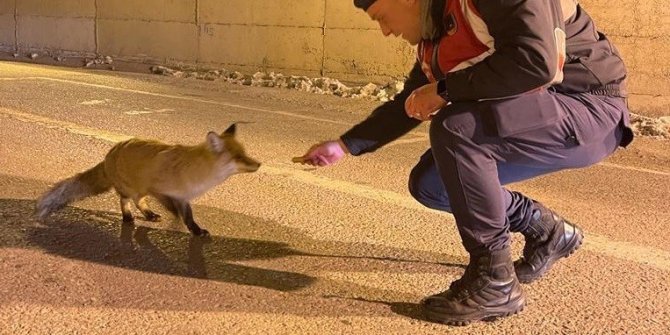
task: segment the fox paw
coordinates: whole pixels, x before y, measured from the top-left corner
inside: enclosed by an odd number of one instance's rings
[[[193,232],[194,235],[201,237],[210,237],[210,233],[205,229],[201,229],[197,232]]]
[[[130,225],[134,224],[134,217],[131,215],[123,215],[123,224],[127,224]]]
[[[146,213],[145,214],[145,219],[150,222],[160,222],[162,219],[161,215],[157,214],[153,212],[148,212]]]

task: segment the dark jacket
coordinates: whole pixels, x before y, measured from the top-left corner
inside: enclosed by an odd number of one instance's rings
[[[597,30],[590,16],[579,6],[575,6],[573,0],[468,0],[464,2],[455,0],[442,1],[434,0],[444,13],[443,20],[445,34],[437,41],[424,41],[419,45],[418,60],[411,71],[403,89],[394,99],[378,107],[368,118],[345,133],[341,137],[351,153],[355,155],[373,151],[403,135],[419,125],[420,121],[407,117],[404,110],[405,99],[416,89],[435,80],[445,80],[449,98],[451,102],[474,101],[508,98],[534,91],[548,88],[563,93],[592,92],[603,95],[625,96],[626,69],[618,52],[607,38]],[[563,32],[565,45],[560,45]]]

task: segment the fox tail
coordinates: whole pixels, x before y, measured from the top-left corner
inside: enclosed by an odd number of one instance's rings
[[[112,187],[112,183],[106,175],[104,168],[104,161],[92,168],[67,179],[60,181],[38,199],[35,210],[35,214],[41,219],[45,218],[56,211],[75,201],[106,192]]]

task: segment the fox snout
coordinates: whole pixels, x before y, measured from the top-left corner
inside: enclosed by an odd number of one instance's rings
[[[256,172],[260,167],[261,163],[253,159],[249,158],[245,158],[240,161],[238,161],[238,166],[240,171],[243,172]]]

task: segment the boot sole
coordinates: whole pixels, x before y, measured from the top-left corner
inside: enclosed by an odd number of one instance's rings
[[[464,315],[459,318],[451,318],[447,317],[442,313],[432,310],[428,308],[424,308],[424,315],[428,321],[439,323],[452,326],[466,326],[477,321],[493,321],[499,318],[512,316],[522,312],[525,306],[525,296],[521,295],[515,300],[509,302],[505,305],[491,308],[484,308],[477,312],[469,315]]]
[[[574,239],[567,245],[553,256],[549,257],[545,265],[531,275],[527,276],[520,275],[517,272],[517,277],[520,283],[528,284],[544,276],[553,266],[553,264],[562,258],[567,258],[580,248],[583,243],[584,236],[583,232],[580,228],[575,225],[572,225],[576,231]]]

